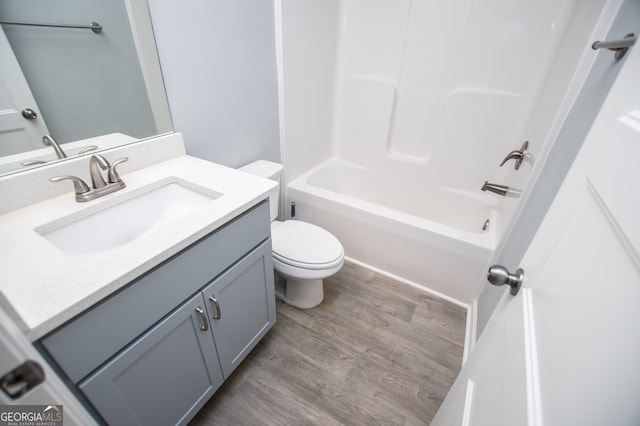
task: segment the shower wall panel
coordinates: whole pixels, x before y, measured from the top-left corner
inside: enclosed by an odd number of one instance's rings
[[[405,173],[462,190],[477,191],[482,182],[490,176],[504,155],[522,144],[526,125],[566,25],[573,2],[549,0],[514,3],[508,0],[469,0],[460,2],[371,0],[345,0],[342,4],[342,27],[339,37],[333,152],[339,157],[376,170],[389,170],[394,173]]]

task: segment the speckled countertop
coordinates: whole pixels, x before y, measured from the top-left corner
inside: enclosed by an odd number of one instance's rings
[[[8,212],[0,216],[0,303],[33,342],[101,300],[142,274],[211,232],[267,197],[275,182],[260,178],[226,167],[185,155],[182,155],[136,171],[120,174],[128,186],[124,189],[87,203],[76,203],[69,182],[67,193]],[[176,181],[214,191],[223,195],[173,221],[150,231],[135,240],[115,249],[98,253],[78,255],[66,255],[35,231],[46,224],[72,216],[82,217],[108,208],[147,190],[150,185],[160,182]]]

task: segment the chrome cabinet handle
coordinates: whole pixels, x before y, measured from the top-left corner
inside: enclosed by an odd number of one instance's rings
[[[217,320],[221,319],[221,310],[220,305],[217,299],[214,295],[210,295],[209,299],[213,304],[215,308],[216,311],[212,318],[215,320]]]
[[[209,327],[207,317],[205,311],[199,306],[194,310],[199,314],[200,314],[202,321],[203,322],[200,328],[203,331],[208,331]]]
[[[522,162],[526,156],[529,143],[525,141],[520,150],[515,150],[510,152],[503,160],[500,165],[501,168],[508,160],[515,159],[515,170],[518,170]]]

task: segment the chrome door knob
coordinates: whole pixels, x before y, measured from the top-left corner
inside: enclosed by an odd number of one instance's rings
[[[510,294],[516,296],[525,278],[524,269],[518,268],[514,274],[509,273],[508,269],[501,265],[492,265],[488,271],[487,278],[490,283],[497,286],[508,285],[510,286]]]
[[[33,120],[37,118],[37,114],[33,109],[27,108],[23,110],[22,111],[21,113],[24,118],[28,120]]]

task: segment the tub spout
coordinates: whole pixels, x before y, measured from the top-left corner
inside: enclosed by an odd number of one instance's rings
[[[509,190],[508,186],[490,183],[487,181],[485,181],[481,189],[483,191],[489,191],[502,196],[506,196]]]

